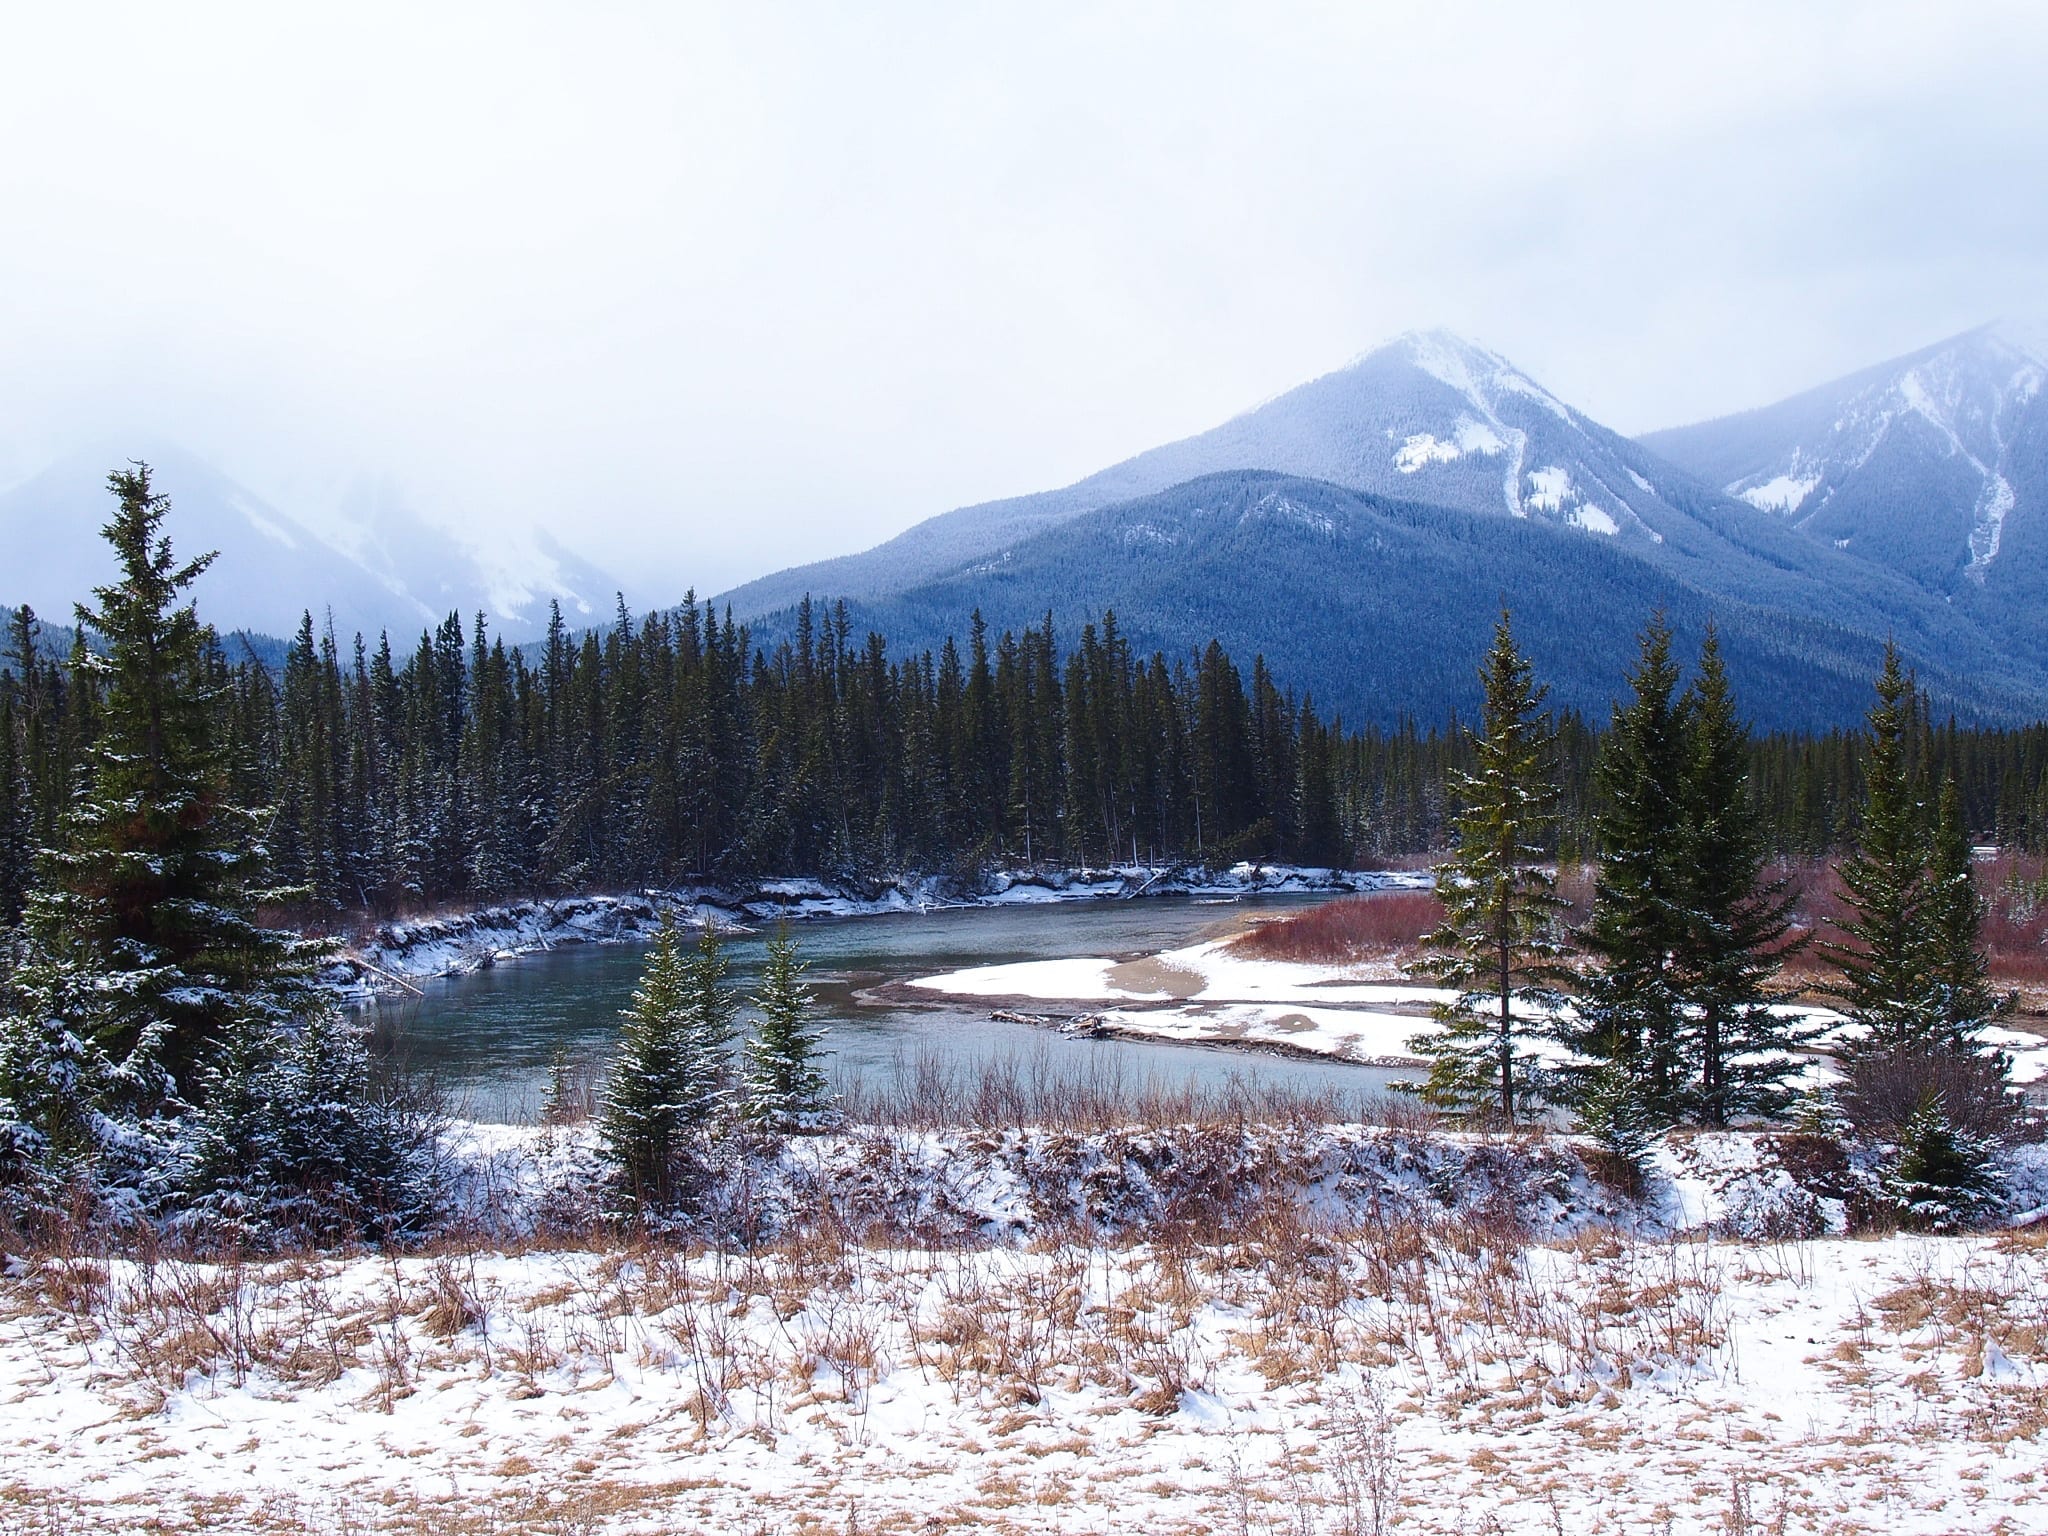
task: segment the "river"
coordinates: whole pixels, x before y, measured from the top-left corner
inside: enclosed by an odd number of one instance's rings
[[[1070,1038],[1033,1025],[993,1020],[988,1003],[875,995],[887,983],[979,965],[1082,956],[1133,957],[1188,944],[1236,925],[1251,913],[1296,910],[1326,897],[1268,896],[1221,904],[1180,897],[960,909],[804,921],[793,927],[827,1034],[830,1070],[839,1082],[879,1085],[937,1063],[955,1074],[973,1074],[992,1064],[1110,1076],[1133,1087],[1225,1089],[1233,1082],[1362,1097],[1378,1090],[1395,1074],[1385,1069],[1250,1051],[1146,1041]],[[576,945],[525,956],[468,976],[427,981],[423,997],[379,1004],[375,1021],[379,1036],[448,1091],[458,1112],[480,1120],[526,1122],[537,1116],[558,1051],[579,1063],[598,1065],[610,1055],[645,954],[634,945]],[[731,979],[743,997],[753,988],[766,934],[730,939]]]

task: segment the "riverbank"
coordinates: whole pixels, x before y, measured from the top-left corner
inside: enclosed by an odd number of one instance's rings
[[[671,889],[516,901],[474,910],[388,922],[353,936],[327,977],[338,994],[354,998],[401,993],[427,978],[467,974],[528,954],[572,944],[646,942],[664,912],[737,930],[786,921],[927,912],[958,907],[1006,907],[1173,896],[1226,903],[1248,896],[1366,893],[1379,890],[1427,888],[1429,874],[1403,871],[1355,871],[1244,863],[1219,871],[1183,866],[1128,865],[1055,871],[996,871],[969,882],[935,875],[861,882],[789,877],[742,883],[682,885]]]
[[[1558,1137],[1485,1138],[1354,1125],[1094,1133],[855,1130],[794,1145],[756,1190],[823,1189],[849,1219],[812,1220],[743,1251],[468,1229],[419,1254],[315,1254],[224,1262],[20,1255],[0,1278],[0,1525],[33,1536],[83,1531],[582,1533],[801,1531],[1179,1532],[1817,1530],[1851,1533],[2033,1530],[2048,1512],[2048,1241],[2037,1230],[1954,1237],[1829,1238],[1826,1201],[1772,1137],[1672,1137],[1640,1199],[1602,1185],[1581,1143]],[[587,1155],[587,1128],[513,1132],[492,1126],[455,1138],[500,1202],[539,1196]]]
[[[1385,981],[1383,965],[1361,964],[1322,965],[1252,958],[1227,937],[1134,959],[1079,957],[976,967],[917,978],[903,984],[907,992],[977,1001],[1064,1032],[1266,1049],[1378,1067],[1426,1069],[1413,1042],[1439,1030],[1430,1010],[1456,996],[1446,989]],[[2009,1055],[2012,1082],[2039,1102],[2048,1086],[2048,1035],[2002,1025],[1982,1031],[1983,1042]],[[1837,1075],[1821,1051],[1849,1024],[1839,1011],[1804,1003],[1786,1003],[1777,1010],[1819,1031],[1815,1052],[1799,1056],[1801,1082],[1816,1087]],[[1535,1040],[1529,1048],[1558,1062],[1569,1057],[1555,1041]]]

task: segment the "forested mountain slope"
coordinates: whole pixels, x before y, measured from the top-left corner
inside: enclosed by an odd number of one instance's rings
[[[1962,600],[1901,562],[1873,559],[1852,541],[1818,538],[1775,510],[1733,496],[1576,412],[1502,358],[1440,331],[1405,336],[1208,433],[1151,451],[1060,491],[949,512],[864,555],[788,570],[725,595],[738,615],[777,628],[799,597],[851,600],[901,646],[962,628],[977,605],[1010,623],[1051,610],[1069,633],[1112,602],[1130,627],[1177,651],[1222,634],[1239,650],[1266,650],[1286,677],[1357,718],[1385,719],[1408,708],[1431,720],[1471,692],[1430,647],[1408,648],[1430,626],[1476,652],[1475,615],[1505,601],[1519,612],[1551,608],[1590,663],[1578,675],[1606,690],[1620,671],[1589,658],[1620,656],[1625,637],[1659,598],[1753,636],[1759,655],[1781,657],[1749,683],[1757,718],[1800,727],[1846,719],[1840,696],[1820,678],[1867,670],[1884,636],[1895,635],[1921,674],[1961,711],[1992,720],[2037,715],[2048,705],[2048,649],[2028,638],[2048,616],[2017,622],[1975,588]],[[1179,489],[1218,473],[1272,471],[1324,487],[1288,493],[1322,517],[1330,488],[1368,493],[1351,508],[1406,503],[1404,533],[1310,550],[1271,517],[1247,521],[1225,559],[1212,558],[1213,537],[1155,540],[1131,527],[1181,515],[1206,493]],[[1463,516],[1460,534],[1412,509],[1418,502]],[[1604,704],[1605,694],[1561,683],[1577,702]],[[2022,520],[2008,520],[2007,547],[2030,536]],[[2031,568],[2008,560],[2011,579]],[[1718,475],[1720,460],[1694,460]]]
[[[881,630],[900,654],[937,644],[978,607],[995,633],[1053,616],[1063,646],[1111,609],[1136,649],[1184,657],[1214,636],[1239,657],[1262,653],[1276,676],[1354,724],[1471,713],[1478,699],[1474,667],[1504,601],[1555,701],[1603,718],[1633,658],[1637,629],[1661,605],[1689,650],[1711,616],[1719,623],[1745,706],[1763,727],[1853,722],[1865,708],[1882,641],[1814,610],[1775,609],[1701,588],[1628,544],[1537,522],[1383,499],[1324,482],[1253,471],[1214,475],[1071,520],[1014,546],[1005,556],[889,597],[851,603],[853,624]],[[1905,640],[1938,702],[1973,718],[2004,720],[2027,714],[2028,680],[1997,681],[1981,641],[1933,611]],[[1783,573],[1752,556],[1746,576],[1761,591]],[[787,611],[767,623],[771,635],[790,624]]]
[[[725,596],[743,616],[785,607],[807,592],[871,598],[908,589],[1083,513],[1227,469],[1271,470],[1403,498],[1548,522],[1634,543],[1656,543],[1700,495],[1688,477],[1566,405],[1503,358],[1446,331],[1410,333],[1202,434],[1148,451],[1061,490],[971,506],[935,517],[866,553],[802,566],[746,584]]]

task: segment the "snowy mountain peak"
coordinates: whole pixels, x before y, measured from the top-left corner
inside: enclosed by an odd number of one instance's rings
[[[1990,338],[2038,364],[2048,365],[2048,316],[2003,318],[1984,328]]]
[[[2042,470],[2048,446],[2048,326],[1999,321],[1754,412],[1646,437],[1646,444],[1754,507],[1782,516],[1816,538],[1899,568],[1933,590],[1952,591],[1960,581],[1982,586],[2008,550],[2015,520],[2037,520],[2048,496]]]

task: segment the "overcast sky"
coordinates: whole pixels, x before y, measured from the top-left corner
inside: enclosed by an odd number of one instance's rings
[[[1631,433],[1753,405],[2000,315],[2048,311],[2048,7],[2032,3],[1709,6],[1617,5],[1000,5],[352,4],[344,6],[12,6],[0,38],[0,484],[82,443],[177,440],[275,501],[317,519],[352,473],[394,474],[415,504],[452,523],[545,519],[647,602],[867,545],[949,506],[1052,486],[1231,415],[1408,328],[1445,324],[1495,348],[1591,415]]]

